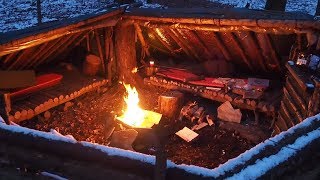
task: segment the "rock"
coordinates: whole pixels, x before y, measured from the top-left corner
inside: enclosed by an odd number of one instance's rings
[[[217,110],[218,114],[218,118],[225,121],[240,123],[241,122],[242,114],[240,110],[241,109],[234,109],[229,101],[227,101],[220,106],[219,106]]]
[[[132,147],[132,144],[135,140],[138,134],[138,132],[136,130],[132,129],[126,129],[128,130],[115,131],[112,136],[111,139],[110,146],[111,146],[123,149],[130,150],[134,151]]]

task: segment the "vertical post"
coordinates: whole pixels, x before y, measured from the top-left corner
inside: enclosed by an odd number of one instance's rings
[[[311,116],[313,116],[320,112],[320,83],[320,79],[316,79],[316,77],[314,80],[315,88],[313,93],[309,101],[308,108],[308,117]]]
[[[9,98],[8,94],[2,93],[0,93],[0,115],[9,126],[10,123],[8,115],[8,112],[11,111],[11,103],[9,102]]]
[[[315,16],[320,16],[320,0],[318,0],[318,2],[316,10]]]
[[[41,0],[37,0],[37,13],[38,25],[42,24],[42,20],[41,7]]]
[[[136,49],[135,42],[136,38],[136,34],[134,26],[132,23],[124,22],[122,21],[117,24],[115,28],[114,35],[115,33],[115,51],[116,61],[118,69],[119,75],[119,80],[122,81],[124,80],[127,83],[129,83],[135,86],[137,86],[143,83],[142,79],[137,73],[133,73],[133,71],[137,66]]]
[[[165,149],[164,142],[163,138],[162,138],[157,135],[154,135],[157,137],[156,144],[156,158],[155,167],[154,180],[165,180],[166,178],[166,177],[167,159]]]

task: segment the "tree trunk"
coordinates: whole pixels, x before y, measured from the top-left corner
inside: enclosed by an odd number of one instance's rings
[[[129,83],[134,86],[136,87],[143,84],[142,78],[137,74],[139,73],[133,73],[133,70],[137,67],[136,52],[135,40],[136,34],[133,24],[131,24],[123,22],[119,22],[115,28],[115,54],[117,62],[118,71],[119,77],[119,81],[124,81],[125,83]]]
[[[285,7],[286,7],[287,0],[267,0],[265,7],[265,10],[270,10],[281,11],[285,11]]]
[[[316,10],[315,16],[320,16],[320,0],[318,0],[318,2]]]
[[[42,20],[41,7],[41,0],[37,0],[37,13],[38,25],[42,24]]]

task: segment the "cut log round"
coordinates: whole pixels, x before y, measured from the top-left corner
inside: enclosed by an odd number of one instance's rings
[[[158,104],[159,106],[159,112],[163,114],[165,116],[169,118],[176,118],[179,111],[182,105],[183,99],[183,93],[182,93],[178,91],[170,91],[163,95],[159,96]]]
[[[51,115],[50,111],[46,111],[44,114],[45,121],[46,120],[48,120],[51,116]]]

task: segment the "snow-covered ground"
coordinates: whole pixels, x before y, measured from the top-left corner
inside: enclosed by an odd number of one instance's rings
[[[37,25],[37,19],[36,0],[0,0],[0,33],[10,31],[22,29],[32,26]],[[42,0],[41,8],[42,7],[43,22],[54,21],[86,14],[94,12],[108,4],[114,3],[114,0]],[[286,11],[292,12],[292,11],[296,12],[297,11],[314,15],[316,11],[316,8],[318,0],[288,0],[286,8]],[[208,0],[208,1],[231,5],[235,7],[245,7],[248,2],[251,9],[264,9],[267,0]],[[147,0],[135,0],[136,2],[140,2],[143,4],[142,8],[156,8],[163,7],[159,4],[147,4]]]
[[[306,13],[311,15],[315,15],[318,0],[288,0],[287,2],[285,11],[288,12],[299,12]],[[245,7],[247,3],[249,3],[251,9],[264,9],[265,5],[267,0],[210,0],[208,1],[214,2],[218,2],[224,4],[233,5],[231,6],[242,8],[240,7]]]
[[[37,24],[37,15],[36,0],[0,0],[0,32],[4,32],[22,29],[33,26]],[[91,13],[103,7],[108,4],[113,3],[113,0],[107,0],[99,2],[99,0],[46,0],[42,0],[41,9],[42,7],[42,14],[43,18],[42,21],[45,22],[59,20],[71,17],[74,17],[86,14]]]

